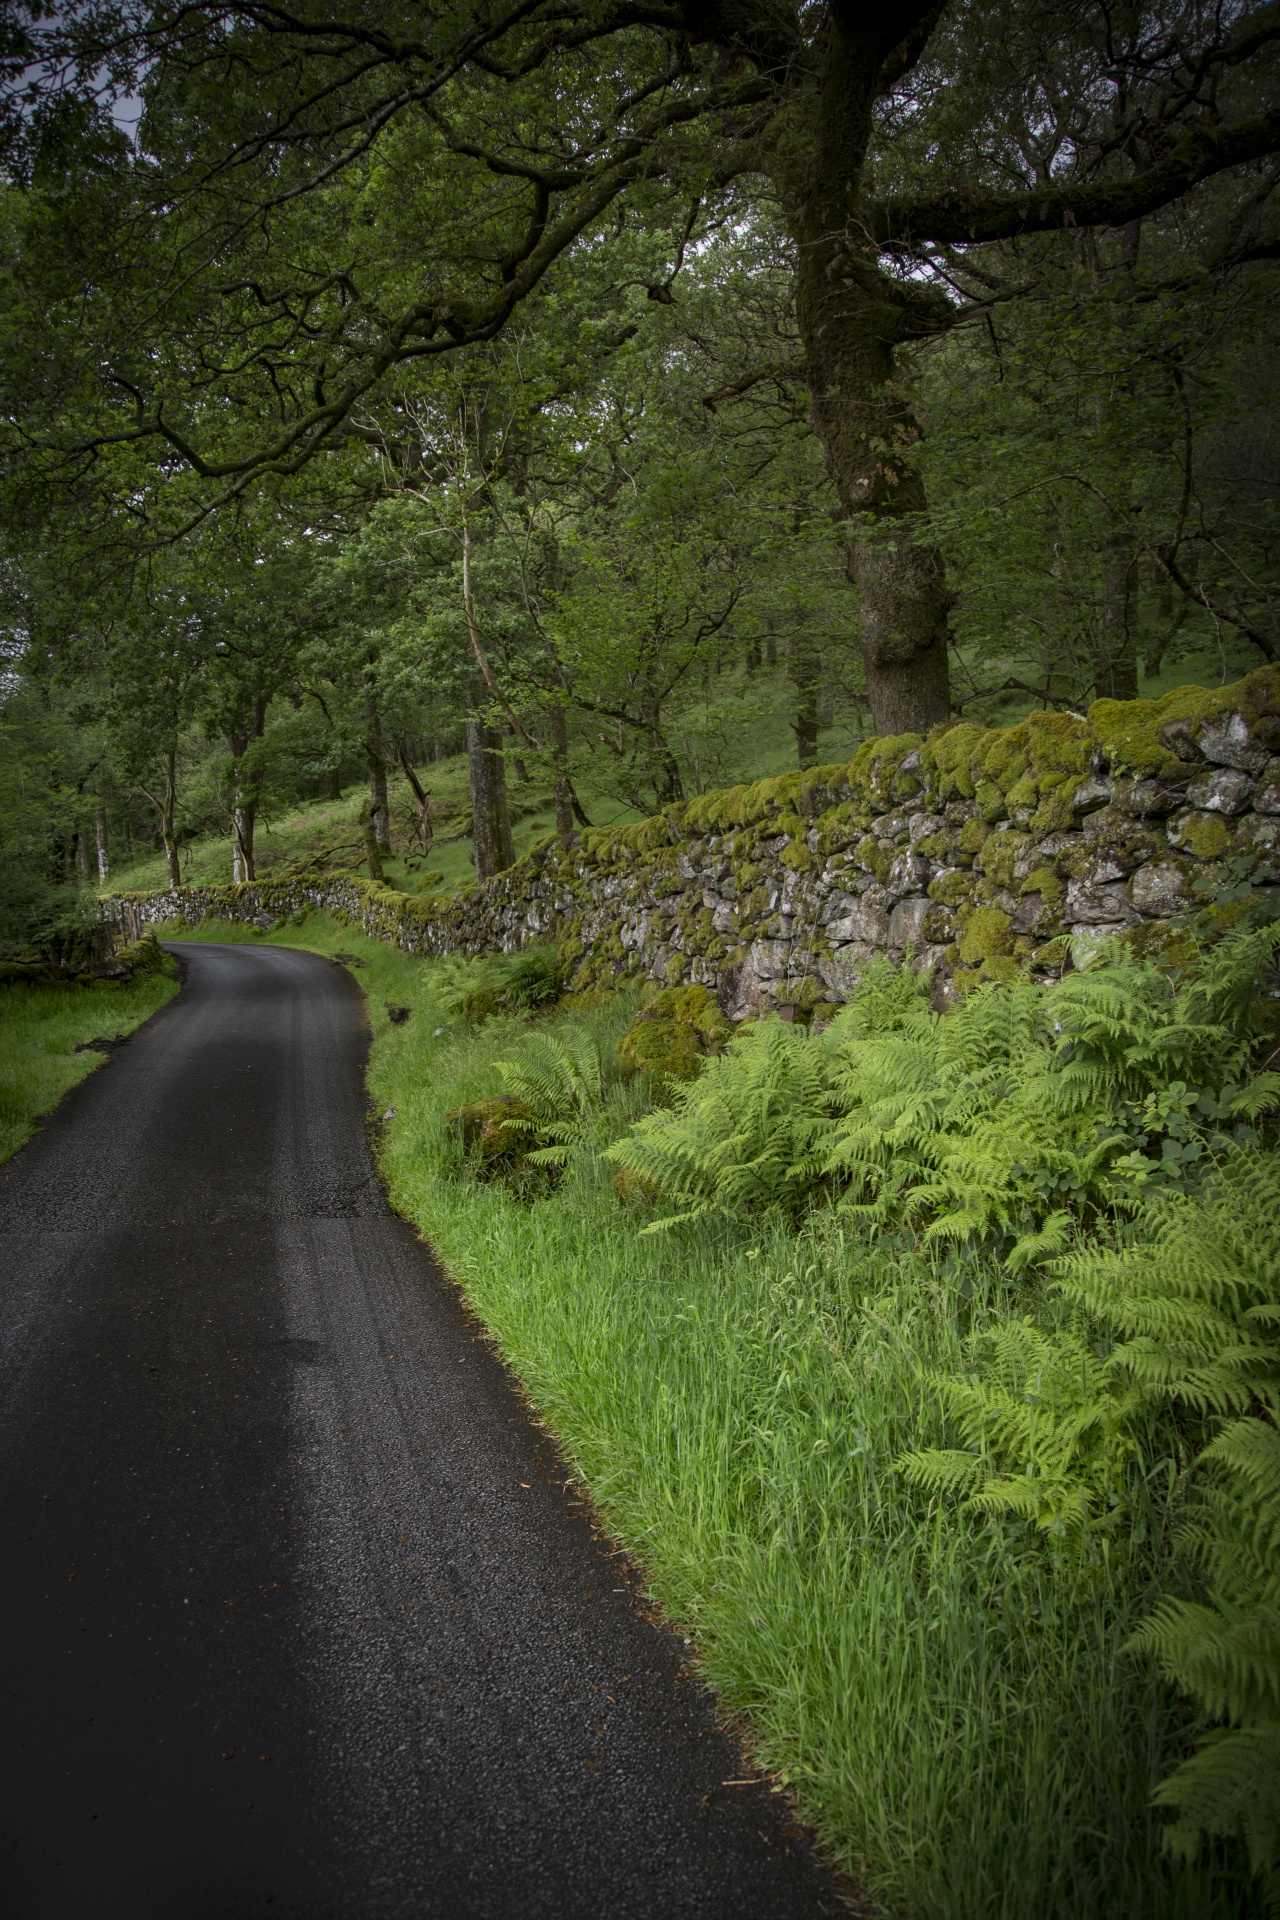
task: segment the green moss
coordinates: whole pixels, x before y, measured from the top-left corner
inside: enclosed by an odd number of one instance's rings
[[[995,907],[976,907],[963,918],[959,946],[961,958],[968,964],[975,966],[1012,954],[1013,944],[1012,922],[1007,914]]]
[[[733,1031],[708,989],[704,985],[671,986],[653,995],[618,1042],[615,1062],[623,1075],[648,1074],[657,1084],[684,1082],[695,1077],[706,1054],[721,1051]]]
[[[1037,967],[1046,970],[1059,971],[1066,965],[1070,952],[1070,937],[1063,935],[1054,938],[1034,951],[1032,957],[1033,964]]]
[[[460,1137],[464,1151],[476,1172],[485,1178],[509,1177],[523,1168],[536,1116],[526,1103],[511,1095],[500,1095],[453,1109],[443,1115],[443,1123]]]
[[[1031,825],[1038,832],[1070,831],[1075,823],[1073,798],[1077,785],[1077,780],[1073,775],[1061,781],[1054,789],[1044,795],[1032,818]]]
[[[1201,861],[1211,861],[1225,854],[1231,842],[1231,833],[1224,818],[1218,814],[1193,812],[1182,817],[1176,824],[1176,845]]]
[[[971,855],[980,852],[992,830],[990,824],[978,814],[963,823],[959,837],[960,850]]]
[[[1280,714],[1280,663],[1259,669],[1242,680],[1224,688],[1179,687],[1155,701],[1098,700],[1089,710],[1089,726],[1097,743],[1109,755],[1113,768],[1154,775],[1173,770],[1178,764],[1177,756],[1160,739],[1160,730],[1174,722],[1184,722],[1194,728],[1238,710],[1251,720]]]
[[[1039,894],[1048,906],[1059,907],[1065,897],[1065,886],[1055,868],[1050,866],[1041,866],[1033,871],[1020,885],[1019,892],[1023,895]]]
[[[1035,808],[1039,805],[1040,795],[1038,786],[1030,774],[1024,774],[1008,791],[1006,797],[1008,808]]]
[[[981,979],[1001,984],[1008,984],[1019,978],[1023,970],[1018,958],[1011,956],[997,956],[993,955],[983,961],[980,970]]]
[[[975,790],[975,805],[980,816],[987,822],[994,823],[1006,816],[1007,804],[1003,790],[990,780],[982,780]]]
[[[1007,793],[1025,774],[1030,763],[1029,748],[1029,734],[1026,723],[1017,726],[992,732],[982,762],[983,770],[988,780]]]
[[[974,878],[968,871],[956,870],[939,876],[931,881],[927,889],[928,896],[937,903],[953,908],[961,907],[971,899],[974,888]]]
[[[993,833],[984,844],[982,856],[983,871],[988,878],[1000,887],[1011,888],[1013,884],[1013,872],[1016,861],[1031,843],[1030,837],[1020,832]]]

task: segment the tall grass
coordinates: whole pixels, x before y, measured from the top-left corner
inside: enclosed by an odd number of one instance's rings
[[[104,1051],[76,1052],[76,1048],[96,1038],[113,1039],[132,1031],[178,991],[176,979],[152,973],[132,983],[104,982],[82,987],[48,987],[17,985],[0,989],[0,1163],[9,1158],[34,1130],[39,1119],[52,1111],[67,1091],[107,1057]]]
[[[725,1706],[747,1717],[762,1762],[790,1784],[833,1855],[893,1912],[998,1920],[1092,1920],[1099,1915],[1205,1920],[1252,1911],[1244,1880],[1228,1867],[1179,1869],[1162,1858],[1150,1796],[1185,1728],[1183,1710],[1149,1665],[1122,1649],[1170,1573],[1163,1534],[1168,1482],[1136,1502],[1125,1572],[1065,1580],[1044,1543],[1012,1542],[1008,1527],[953,1512],[910,1485],[890,1464],[907,1449],[944,1443],[944,1418],[929,1376],[959,1369],[964,1338],[1011,1308],[1008,1277],[975,1257],[959,1277],[905,1237],[860,1238],[821,1222],[798,1235],[777,1222],[697,1222],[666,1236],[642,1236],[643,1217],[620,1206],[597,1152],[578,1154],[557,1189],[531,1202],[467,1177],[442,1116],[450,1106],[497,1091],[516,1024],[498,1021],[470,1035],[448,1014],[439,971],[316,920],[275,937],[358,954],[376,1036],[368,1074],[376,1108],[388,1111],[384,1164],[396,1205],[427,1234],[496,1340],[615,1533],[646,1567],[652,1594],[688,1637]],[[619,1085],[597,1120],[596,1148],[617,1136],[636,1113],[641,1092]],[[578,1016],[607,1056],[628,1015],[623,1003]],[[407,1024],[389,1023],[386,1001],[414,1009]]]

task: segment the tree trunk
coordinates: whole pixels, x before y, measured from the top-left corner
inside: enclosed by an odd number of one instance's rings
[[[105,809],[100,803],[96,808],[94,825],[97,871],[100,884],[105,884],[109,878],[108,824]]]
[[[237,762],[231,814],[233,831],[232,862],[233,884],[251,883],[256,878],[254,848],[254,839],[261,784],[260,770],[244,774],[243,759],[251,744],[261,737],[265,727],[265,702],[257,701],[254,707],[250,729],[237,729],[230,737],[230,749]]]
[[[162,790],[157,795],[142,785],[141,790],[156,810],[159,819],[162,841],[165,853],[169,885],[173,887],[181,886],[181,875],[175,828],[176,790],[176,748],[170,748],[165,759],[165,780]]]
[[[779,163],[779,180],[798,247],[797,314],[811,391],[811,418],[842,507],[851,520],[846,570],[858,593],[858,633],[874,727],[879,735],[925,730],[949,717],[949,598],[941,556],[931,543],[916,536],[907,517],[922,515],[926,505],[923,482],[913,457],[921,433],[898,380],[894,349],[947,328],[952,309],[930,288],[889,278],[864,238],[857,186],[865,160],[879,75],[888,46],[878,44],[878,15],[831,10],[816,140],[798,168],[789,156]]]
[[[417,777],[407,738],[402,734],[397,741],[397,752],[401,767],[414,796],[417,809],[417,833],[420,849],[424,855],[429,850],[433,839],[433,829],[430,798]]]
[[[478,879],[483,880],[515,863],[500,733],[477,718],[469,718],[465,724],[473,821],[473,861]]]
[[[554,777],[555,830],[558,838],[565,839],[573,832],[574,818],[572,789],[568,772],[568,738],[566,713],[562,706],[555,706],[548,711],[548,735],[552,753]]]
[[[362,820],[366,852],[366,860],[371,880],[380,885],[386,883],[382,863],[382,854],[377,837],[375,821],[375,809],[372,797],[362,809]]]
[[[1130,616],[1137,564],[1121,539],[1110,540],[1103,591],[1101,646],[1096,665],[1095,696],[1127,700],[1135,699],[1138,694],[1137,658]]]
[[[232,877],[234,885],[252,882],[255,878],[254,837],[256,821],[256,802],[247,801],[232,808],[233,837],[232,854]]]
[[[371,824],[380,854],[383,858],[391,857],[390,820],[386,756],[379,713],[371,691],[366,691],[365,702],[366,732],[366,750],[369,779]]]
[[[816,764],[818,753],[820,662],[815,648],[804,636],[798,635],[792,641],[789,660],[789,672],[796,694],[796,707],[792,727],[796,742],[798,764],[802,769]]]
[[[82,829],[77,833],[76,844],[77,867],[81,878],[86,885],[91,884],[93,876],[93,862],[89,829]]]

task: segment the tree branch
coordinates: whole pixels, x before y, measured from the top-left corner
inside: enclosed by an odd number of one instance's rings
[[[965,245],[1076,227],[1120,226],[1160,210],[1198,184],[1224,170],[1280,152],[1280,107],[1253,120],[1223,129],[1203,120],[1181,136],[1165,159],[1126,180],[1058,187],[1029,188],[1016,194],[985,195],[957,192],[930,199],[890,199],[870,209],[869,234],[880,246],[908,248],[926,242]]]

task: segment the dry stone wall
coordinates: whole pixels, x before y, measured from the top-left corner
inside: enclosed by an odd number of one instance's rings
[[[940,993],[1026,969],[1051,978],[1084,959],[1100,939],[1120,934],[1147,951],[1168,947],[1184,917],[1233,878],[1270,890],[1280,876],[1280,666],[1268,666],[1228,689],[1179,688],[1159,701],[1098,701],[1086,716],[1041,712],[1008,729],[968,725],[867,743],[851,762],[705,795],[636,824],[544,842],[507,872],[481,885],[426,897],[407,896],[348,875],[111,897],[106,914],[131,939],[147,924],[225,917],[267,925],[310,906],[334,910],[371,935],[418,954],[481,953],[554,938],[576,989],[644,979],[708,984],[733,1018],[785,1004],[809,1007],[846,998],[874,954],[885,953],[934,971]]]

